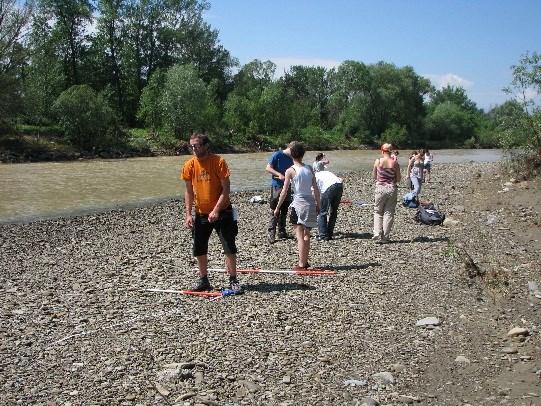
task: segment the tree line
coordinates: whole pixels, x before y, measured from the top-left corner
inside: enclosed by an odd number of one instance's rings
[[[254,60],[242,66],[219,42],[219,33],[203,19],[210,6],[205,0],[40,0],[22,5],[16,0],[0,0],[0,108],[0,137],[12,134],[16,128],[36,128],[53,133],[82,151],[125,145],[140,148],[156,147],[171,151],[181,149],[189,133],[195,130],[208,132],[215,143],[224,148],[274,148],[292,139],[304,141],[310,148],[349,148],[372,147],[384,141],[403,147],[427,146],[431,148],[516,146],[539,142],[539,130],[534,119],[539,120],[539,110],[529,99],[512,97],[509,101],[486,112],[476,106],[461,87],[434,88],[429,80],[417,74],[411,66],[399,67],[385,61],[372,64],[349,60],[332,69],[309,66],[294,66],[277,78],[276,65],[269,61]],[[539,54],[525,55],[514,68],[514,81],[508,89],[509,94],[532,88],[539,90]]]

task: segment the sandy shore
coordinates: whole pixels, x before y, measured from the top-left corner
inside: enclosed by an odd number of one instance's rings
[[[398,207],[391,244],[380,246],[371,241],[372,208],[342,204],[334,241],[312,243],[310,264],[338,271],[333,277],[303,277],[279,274],[261,274],[241,276],[247,294],[213,301],[175,294],[145,292],[148,288],[185,289],[195,282],[190,233],[183,227],[181,202],[175,201],[149,207],[16,225],[0,225],[1,327],[0,395],[5,404],[231,405],[236,404],[287,405],[397,404],[464,405],[541,405],[540,299],[535,296],[534,284],[541,287],[540,202],[539,182],[512,182],[498,174],[495,164],[435,165],[432,183],[425,185],[423,197],[433,201],[452,221],[442,228],[419,225],[412,220],[416,210]],[[233,201],[240,211],[239,268],[288,269],[297,261],[295,241],[289,238],[268,246],[265,233],[269,206],[248,203],[256,192],[234,194]],[[373,202],[373,186],[366,173],[346,174],[344,200]],[[210,266],[221,267],[224,261],[216,236],[211,239]],[[212,274],[214,287],[226,286],[225,274]],[[439,319],[426,327],[416,325],[427,316]],[[525,329],[515,336],[507,336],[514,326]]]

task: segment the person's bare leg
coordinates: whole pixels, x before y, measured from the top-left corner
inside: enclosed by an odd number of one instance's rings
[[[301,267],[303,266],[302,257],[303,255],[304,243],[303,226],[299,225],[294,225],[295,237],[296,235],[298,250],[298,255],[299,259],[298,266]]]
[[[309,252],[310,248],[310,241],[311,237],[310,233],[310,229],[307,228],[303,226],[300,227],[302,227],[303,235],[303,241],[302,262],[304,267],[306,267],[308,263]]]
[[[237,272],[236,269],[236,254],[226,254],[225,259],[225,268],[227,273],[232,277],[236,277]]]

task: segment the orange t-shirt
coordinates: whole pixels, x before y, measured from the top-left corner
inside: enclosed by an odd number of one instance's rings
[[[195,209],[198,214],[209,214],[214,208],[222,191],[221,180],[230,177],[230,172],[227,163],[222,157],[210,153],[207,157],[201,160],[194,156],[184,164],[181,175],[181,179],[192,182],[195,198]],[[230,202],[225,202],[227,207]]]

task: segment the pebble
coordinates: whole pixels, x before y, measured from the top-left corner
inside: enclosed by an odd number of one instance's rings
[[[378,372],[380,373],[373,374],[372,377],[376,383],[383,385],[391,385],[395,383],[395,380],[393,375],[389,372]]]
[[[380,404],[380,402],[375,399],[371,397],[365,397],[361,399],[361,406],[379,406]]]
[[[364,380],[349,379],[344,381],[344,385],[347,386],[366,386],[368,382],[365,380]]]
[[[529,331],[527,328],[519,327],[513,327],[507,334],[507,336],[510,337],[525,336],[529,335]]]
[[[467,357],[460,355],[455,358],[455,362],[460,363],[465,363],[469,364],[470,362],[470,361]]]
[[[434,317],[427,317],[422,319],[421,319],[416,322],[416,326],[421,327],[432,326],[436,326],[440,325],[440,322],[438,318]]]

